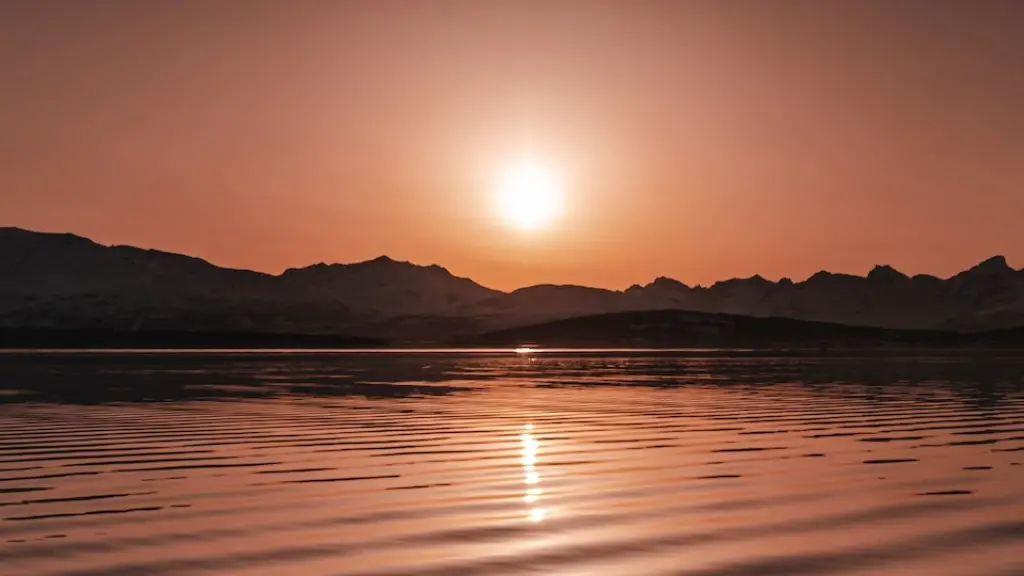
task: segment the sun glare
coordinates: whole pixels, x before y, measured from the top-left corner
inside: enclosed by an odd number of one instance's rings
[[[502,217],[514,227],[525,231],[538,229],[549,224],[561,214],[562,206],[562,191],[559,183],[553,174],[540,165],[532,162],[524,162],[506,171],[498,186],[498,208]]]

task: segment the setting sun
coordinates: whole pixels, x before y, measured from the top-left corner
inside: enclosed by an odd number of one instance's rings
[[[502,176],[497,190],[498,198],[498,209],[503,219],[520,230],[533,230],[549,224],[562,213],[562,191],[558,180],[542,166],[532,162],[524,162],[511,168]]]

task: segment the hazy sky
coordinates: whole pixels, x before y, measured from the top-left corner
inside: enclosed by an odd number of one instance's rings
[[[1024,260],[1024,1],[834,1],[458,1],[0,0],[0,225],[79,233],[104,243],[132,244],[197,255],[218,264],[274,272],[321,261],[350,262],[383,254],[425,264],[438,263],[492,287],[507,288],[542,282],[577,283],[621,288],[666,274],[692,284],[754,274],[801,279],[820,269],[861,273],[880,262],[911,272],[952,273],[996,253],[1020,268]],[[528,152],[565,181],[564,216],[548,229],[523,235],[495,216],[493,192],[500,172]]]

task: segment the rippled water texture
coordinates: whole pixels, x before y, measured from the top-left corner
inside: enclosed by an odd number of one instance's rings
[[[864,358],[756,358],[718,354],[605,353],[601,354],[280,354],[0,354],[0,574],[74,574],[703,574],[714,575],[847,574],[1024,575],[1024,363],[1020,359]]]

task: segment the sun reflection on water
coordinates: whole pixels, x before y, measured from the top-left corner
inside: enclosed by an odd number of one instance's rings
[[[548,513],[548,509],[535,506],[543,493],[543,489],[539,486],[541,477],[537,467],[537,461],[540,443],[532,434],[533,424],[526,424],[520,437],[522,444],[522,463],[524,471],[524,483],[526,487],[523,501],[529,505],[528,517],[531,521],[538,522],[544,519]]]

